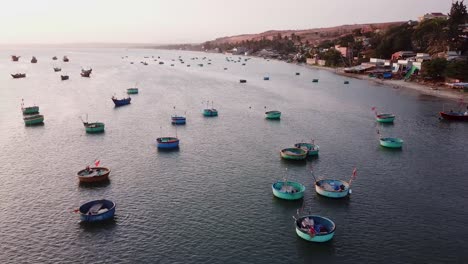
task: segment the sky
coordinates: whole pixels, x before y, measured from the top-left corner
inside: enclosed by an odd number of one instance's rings
[[[259,33],[269,30],[304,29],[352,24],[414,20],[425,13],[434,12],[448,13],[453,0],[234,0],[230,1],[220,0],[0,0],[0,44],[50,44],[73,43],[146,43],[162,44],[185,43],[199,43],[220,37],[251,33]]]

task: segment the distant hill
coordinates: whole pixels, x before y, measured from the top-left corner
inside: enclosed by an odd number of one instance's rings
[[[311,43],[317,43],[324,40],[337,38],[350,33],[356,29],[360,29],[364,32],[368,32],[378,30],[385,30],[392,26],[399,25],[407,21],[401,21],[397,22],[376,23],[364,24],[345,25],[326,28],[319,28],[300,30],[272,30],[256,34],[246,34],[234,36],[222,37],[209,42],[214,45],[224,43],[235,43],[248,40],[259,40],[264,37],[270,39],[279,34],[282,36],[289,36],[294,33],[295,35],[300,36],[303,42],[308,41]]]

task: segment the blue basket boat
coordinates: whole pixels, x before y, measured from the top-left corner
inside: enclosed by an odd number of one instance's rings
[[[295,219],[295,227],[297,235],[303,239],[312,242],[327,242],[333,238],[336,227],[335,223],[331,220],[325,217],[314,215],[306,215]]]
[[[79,210],[80,216],[81,221],[86,222],[95,222],[108,220],[114,218],[116,204],[109,200],[101,199],[103,200],[96,200],[88,202],[80,206]]]
[[[307,155],[310,156],[318,155],[319,153],[319,145],[318,145],[311,143],[296,143],[294,146],[294,147],[303,149],[307,151]]]
[[[178,148],[179,146],[179,139],[175,137],[159,137],[161,138],[157,138],[157,147],[161,149],[171,149]]]
[[[350,193],[350,187],[348,182],[341,180],[326,179],[322,179],[315,182],[315,189],[318,194],[326,197],[333,198],[342,198],[346,196]]]
[[[304,192],[306,188],[305,187],[305,186],[297,182],[289,181],[278,181],[272,184],[272,191],[274,196],[281,199],[292,200],[297,200],[303,198]]]
[[[171,117],[171,123],[177,125],[187,124],[186,123],[186,117],[174,115],[174,116]]]
[[[112,99],[112,100],[114,103],[116,107],[117,107],[130,104],[131,100],[131,97],[129,97],[122,99],[117,99],[117,98],[113,96]]]

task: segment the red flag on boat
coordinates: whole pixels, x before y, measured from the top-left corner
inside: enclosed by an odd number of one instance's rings
[[[352,175],[353,179],[356,179],[357,171],[356,167],[355,169],[354,167]]]
[[[371,110],[374,111],[376,110],[376,107],[372,107]]]
[[[96,160],[94,161],[95,167],[98,167],[100,163],[100,160]]]

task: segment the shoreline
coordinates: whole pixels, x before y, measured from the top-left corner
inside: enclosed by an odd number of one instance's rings
[[[468,102],[468,93],[464,93],[459,91],[452,88],[447,87],[443,85],[426,85],[418,83],[411,82],[407,82],[403,80],[385,80],[373,78],[364,75],[348,73],[344,73],[343,68],[332,68],[306,64],[305,66],[313,69],[317,69],[324,70],[334,73],[334,74],[351,78],[363,80],[374,83],[389,86],[395,88],[401,88],[414,90],[420,92],[420,93],[454,101],[459,102],[462,97],[464,102]]]

